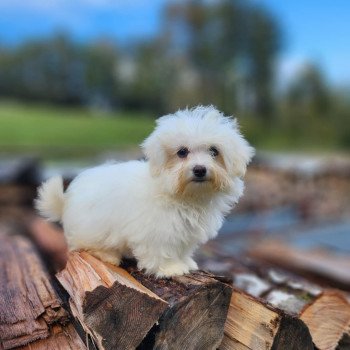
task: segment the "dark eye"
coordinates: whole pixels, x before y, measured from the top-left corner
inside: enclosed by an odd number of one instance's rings
[[[210,154],[214,157],[218,156],[219,152],[217,148],[213,146],[209,148],[209,150]]]
[[[189,152],[188,148],[184,147],[180,148],[177,152],[178,157],[182,158],[186,158],[189,153]]]

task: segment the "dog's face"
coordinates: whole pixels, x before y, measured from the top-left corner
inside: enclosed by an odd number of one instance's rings
[[[198,107],[192,110],[179,111],[175,114],[162,117],[157,120],[157,127],[142,145],[146,156],[149,162],[153,176],[161,177],[165,186],[166,191],[180,196],[191,195],[189,196],[201,195],[216,192],[225,192],[229,190],[233,179],[244,175],[247,165],[253,154],[253,150],[238,131],[237,122],[231,118],[225,117],[213,107]]]

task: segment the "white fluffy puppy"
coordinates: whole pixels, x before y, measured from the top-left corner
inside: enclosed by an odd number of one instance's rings
[[[225,116],[213,107],[200,107],[189,110],[181,110],[173,114],[162,117],[157,120],[157,127],[142,145],[147,161],[131,161],[123,163],[107,164],[87,170],[78,175],[64,193],[61,177],[51,178],[41,186],[36,204],[37,208],[43,216],[52,221],[62,221],[66,238],[70,249],[84,249],[105,261],[118,265],[122,257],[132,255],[137,259],[139,268],[158,277],[165,277],[184,274],[197,268],[197,263],[191,258],[197,246],[216,236],[225,216],[243,193],[242,177],[253,154],[253,150],[239,132],[236,120]]]

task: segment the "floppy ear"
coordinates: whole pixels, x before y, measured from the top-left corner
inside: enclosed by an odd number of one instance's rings
[[[227,158],[225,162],[229,173],[233,176],[238,177],[243,177],[246,171],[248,165],[255,153],[255,151],[244,138],[241,134],[238,127],[237,121],[235,118],[231,123],[231,132],[230,139],[226,147],[225,153]]]
[[[151,173],[153,176],[157,176],[161,173],[165,159],[165,153],[162,147],[161,141],[156,129],[149,137],[145,139],[141,146],[143,150],[144,154],[150,165]]]
[[[239,146],[234,150],[233,161],[233,168],[232,170],[234,175],[239,177],[243,177],[246,171],[248,165],[253,157],[255,153],[255,151],[253,147],[252,147],[243,139],[245,142]]]

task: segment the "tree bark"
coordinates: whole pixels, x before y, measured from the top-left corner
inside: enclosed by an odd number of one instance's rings
[[[65,326],[56,325],[51,328],[49,337],[45,339],[41,339],[27,345],[17,348],[17,350],[80,350],[84,350],[88,349],[84,343],[79,336],[72,324],[69,324]]]
[[[9,349],[23,345],[38,339],[47,338],[50,334],[50,328],[53,324],[66,322],[68,317],[67,312],[63,309],[61,300],[56,293],[52,285],[50,277],[41,260],[36,249],[33,245],[27,238],[20,236],[11,234],[3,228],[0,231],[0,349]]]

